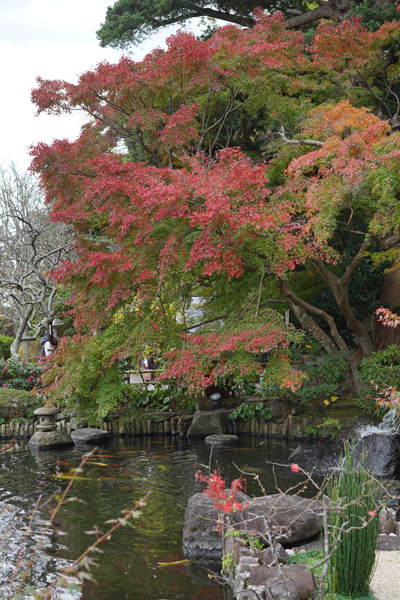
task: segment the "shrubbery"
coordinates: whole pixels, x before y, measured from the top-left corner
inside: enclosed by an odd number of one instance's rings
[[[8,359],[11,355],[10,350],[11,345],[13,341],[13,339],[14,338],[3,335],[0,334],[0,358]]]
[[[370,356],[363,359],[360,366],[360,376],[365,385],[361,398],[358,404],[365,411],[369,413],[373,412],[381,417],[388,409],[376,403],[386,399],[387,392],[394,391],[400,387],[400,346],[396,345],[392,345],[383,350],[372,353]]]
[[[41,383],[41,375],[43,371],[43,367],[39,364],[33,363],[28,363],[24,361],[15,359],[6,359],[2,358],[0,361],[0,388],[9,388],[30,391],[36,386]]]
[[[33,410],[43,405],[43,399],[24,390],[21,390],[9,388],[0,388],[0,416],[1,422],[13,420],[17,419],[22,420],[34,420]]]

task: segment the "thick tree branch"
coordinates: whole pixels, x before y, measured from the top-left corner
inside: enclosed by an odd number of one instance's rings
[[[339,22],[343,21],[346,17],[351,8],[351,0],[330,0],[327,2],[323,1],[318,3],[319,5],[310,11],[293,17],[285,21],[286,29],[299,28],[321,19],[333,20]]]
[[[279,135],[283,143],[289,145],[302,145],[320,147],[324,146],[324,142],[318,141],[317,140],[303,139],[298,140],[296,139],[287,139],[285,131],[283,124],[279,131],[274,132],[272,135]]]

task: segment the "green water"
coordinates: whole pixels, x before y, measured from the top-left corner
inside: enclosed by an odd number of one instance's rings
[[[200,571],[196,566],[178,566],[159,568],[158,563],[182,560],[182,533],[184,513],[189,496],[204,489],[195,479],[195,473],[201,468],[205,473],[209,460],[210,449],[202,442],[190,444],[169,438],[134,438],[116,439],[96,452],[96,461],[107,466],[87,464],[74,485],[72,495],[79,499],[66,505],[60,510],[55,528],[50,535],[46,554],[58,559],[74,560],[94,539],[85,533],[96,525],[104,532],[106,528],[105,521],[118,517],[124,509],[132,509],[138,499],[149,493],[147,504],[134,528],[122,528],[102,546],[104,554],[96,556],[99,567],[92,572],[98,583],[85,582],[82,596],[83,600],[122,600],[201,599],[216,600],[226,597],[226,593],[221,586],[211,585],[206,573]],[[73,449],[69,451],[33,454],[28,451],[0,456],[0,488],[1,500],[26,509],[32,507],[40,493],[45,497],[56,491],[60,494],[69,481],[60,477],[79,465],[81,456],[86,450]],[[276,493],[273,468],[267,461],[284,462],[297,444],[271,441],[268,446],[258,447],[260,440],[256,438],[243,438],[239,448],[213,450],[212,467],[220,470],[227,483],[239,475],[238,469],[252,471],[259,475],[266,493]],[[285,489],[299,479],[288,467],[277,466],[275,470],[281,489]],[[252,476],[247,476],[247,492],[251,495],[263,495]],[[45,579],[51,579],[51,569],[57,564],[57,560],[46,567]]]

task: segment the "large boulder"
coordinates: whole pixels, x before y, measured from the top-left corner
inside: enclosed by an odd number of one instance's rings
[[[306,565],[296,564],[294,565],[286,565],[281,567],[284,576],[289,582],[293,584],[296,589],[299,599],[300,600],[306,600],[313,598],[315,587],[312,575],[307,569]],[[260,566],[252,570],[247,584],[247,588],[265,586],[271,581],[278,577],[278,571],[277,567]]]
[[[222,411],[201,411],[197,410],[192,421],[188,431],[188,437],[203,439],[210,435],[227,433],[227,421]]]
[[[87,428],[88,426],[88,421],[86,418],[82,418],[78,419],[77,417],[73,417],[69,423],[71,431],[72,430]]]
[[[110,440],[110,434],[106,431],[100,429],[92,428],[83,428],[72,431],[71,436],[75,444],[95,444]]]
[[[43,451],[60,449],[74,446],[74,442],[71,436],[70,436],[65,432],[58,430],[53,431],[38,431],[29,439],[28,446],[33,450]]]
[[[265,587],[265,594],[266,600],[299,600],[299,596],[296,588],[293,583],[288,581],[282,582],[277,577],[267,581]]]
[[[318,501],[282,494],[275,494],[250,500],[248,508],[244,507],[243,512],[237,512],[232,515],[236,529],[252,532],[256,531],[263,542],[268,543],[265,533],[268,529],[274,528],[275,534],[282,545],[289,546],[310,539],[320,532],[320,505]]]
[[[367,469],[379,476],[384,477],[391,478],[400,474],[400,435],[395,433],[391,434],[383,434],[373,433],[363,437],[355,446],[355,456],[358,461],[364,456]]]
[[[209,498],[203,493],[196,493],[189,499],[184,518],[183,539],[182,545],[185,557],[197,560],[220,560],[222,555],[222,540],[221,533],[216,530],[216,522],[218,518],[218,512],[214,505],[215,500]]]
[[[343,451],[343,443],[339,441],[327,440],[318,440],[317,442],[307,443],[303,443],[299,446],[289,455],[288,460],[298,464],[303,470],[310,471],[314,468],[316,472],[325,474],[327,470],[336,468],[339,463],[341,455]]]

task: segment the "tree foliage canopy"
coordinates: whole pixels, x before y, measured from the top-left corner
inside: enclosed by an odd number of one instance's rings
[[[282,14],[266,16],[259,10],[253,29],[243,29],[230,25],[220,29],[205,42],[181,31],[169,39],[167,50],[155,50],[139,63],[125,57],[116,65],[105,63],[82,75],[77,83],[41,80],[32,97],[39,110],[55,114],[81,109],[91,118],[77,140],[40,144],[32,150],[32,169],[39,174],[52,208],[52,220],[73,226],[75,234],[75,261],[64,262],[57,277],[72,286],[77,329],[86,333],[95,327],[104,333],[118,330],[118,344],[107,363],[131,356],[142,356],[147,346],[171,353],[167,373],[198,389],[217,377],[254,375],[259,368],[252,356],[297,340],[299,334],[283,320],[282,311],[289,306],[294,323],[316,339],[328,352],[348,355],[350,381],[357,391],[359,381],[350,346],[338,329],[335,316],[310,302],[316,276],[330,293],[351,334],[351,339],[369,356],[375,345],[366,324],[349,300],[349,286],[353,275],[365,261],[398,263],[400,236],[400,160],[397,121],[400,106],[397,94],[398,62],[387,60],[387,47],[397,57],[400,26],[397,22],[386,23],[375,32],[366,31],[359,19],[319,25],[311,45],[307,45],[301,32],[287,29]],[[274,369],[281,385],[294,389],[302,383],[283,353],[281,369]],[[188,310],[192,296],[202,297],[203,322],[190,320]],[[58,370],[58,388],[66,374]]]
[[[131,45],[139,43],[157,29],[198,17],[232,23],[244,27],[253,27],[256,22],[254,15],[255,10],[261,10],[270,15],[281,11],[285,17],[285,27],[290,28],[300,28],[318,23],[321,19],[342,22],[351,14],[361,16],[369,30],[375,31],[385,22],[398,19],[398,15],[396,11],[397,3],[393,0],[378,3],[374,0],[327,0],[311,3],[304,0],[291,0],[287,2],[280,0],[228,0],[212,2],[207,0],[130,0],[118,0],[107,9],[106,17],[97,34],[101,46],[127,48]]]

